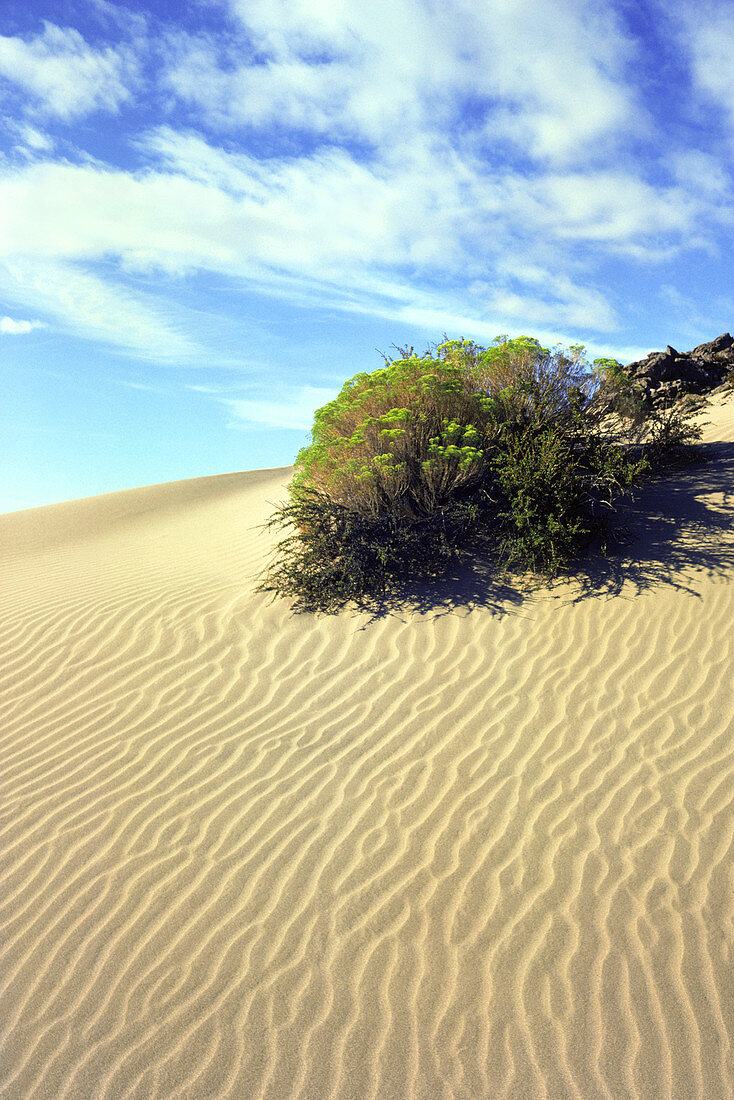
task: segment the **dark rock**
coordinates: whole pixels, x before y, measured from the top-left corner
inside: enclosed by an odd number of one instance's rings
[[[725,357],[734,364],[734,338],[729,333],[725,333],[712,341],[698,346],[691,351],[689,355],[697,358],[708,359],[712,358],[721,359]]]
[[[734,339],[728,332],[712,341],[701,345],[686,353],[679,353],[669,344],[664,352],[651,352],[645,359],[631,363],[624,369],[652,406],[666,405],[678,400],[685,394],[705,394],[719,387],[734,368]]]

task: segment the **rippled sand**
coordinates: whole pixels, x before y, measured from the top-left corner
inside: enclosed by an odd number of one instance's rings
[[[424,605],[385,615],[296,616],[252,590],[271,538],[258,528],[282,494],[288,471],[263,471],[153,487],[0,517],[1,645],[0,1092],[4,1098],[394,1098],[719,1100],[734,1095],[734,495],[734,399],[710,409],[713,461],[649,487],[636,506],[629,562],[613,558],[585,579],[533,594],[464,576],[425,596]]]

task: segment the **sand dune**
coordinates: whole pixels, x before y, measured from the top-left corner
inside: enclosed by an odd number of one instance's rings
[[[260,527],[286,484],[288,470],[262,471],[153,487],[0,517],[2,912],[0,1093],[7,1098],[411,1098],[716,1100],[734,1095],[734,497],[734,399],[709,409],[713,462],[650,486],[635,506],[628,560],[613,559],[577,581],[532,594],[469,576],[452,579],[417,606],[386,615],[297,616],[253,591],[271,539]]]

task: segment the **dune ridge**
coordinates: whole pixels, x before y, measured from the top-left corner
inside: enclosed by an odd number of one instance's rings
[[[260,471],[143,489],[0,517],[0,642],[1,847],[0,1088],[4,1097],[127,1098],[571,1098],[708,1100],[734,1096],[734,744],[734,585],[734,400],[721,400],[707,410],[713,461],[650,486],[635,505],[628,562],[602,564],[595,575],[533,593],[500,585],[481,598],[470,581],[448,581],[441,597],[385,615],[297,616],[253,590],[273,538],[261,526],[284,489],[289,470]]]

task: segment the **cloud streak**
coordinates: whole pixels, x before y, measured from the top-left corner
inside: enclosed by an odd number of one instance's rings
[[[624,75],[635,50],[611,6],[574,3],[550,6],[543,0],[486,0],[481,6],[466,0],[435,6],[416,0],[375,0],[368,6],[354,0],[326,4],[319,0],[230,0],[229,5],[259,63],[233,56],[218,43],[200,37],[181,47],[167,77],[179,96],[196,105],[213,125],[287,125],[325,134],[357,137],[377,144],[400,143],[413,131],[428,132],[468,118],[465,107],[472,103],[474,138],[489,148],[500,141],[553,161],[588,157],[591,145],[640,126],[642,113]]]
[[[0,334],[5,335],[26,335],[43,326],[40,321],[22,320],[14,319],[8,316],[0,317]]]
[[[56,331],[100,341],[115,348],[130,351],[140,356],[166,362],[185,362],[199,356],[200,350],[195,342],[177,328],[166,315],[143,298],[96,274],[91,274],[70,264],[24,260],[15,262],[9,266],[0,264],[0,293],[21,303],[40,303],[53,321],[53,327]]]
[[[27,39],[0,35],[0,74],[8,83],[27,95],[26,108],[27,113],[54,116],[66,123],[96,111],[117,112],[120,106],[131,97],[130,85],[134,83],[137,75],[137,64],[131,49],[116,50],[110,47],[98,51],[90,47],[78,31],[46,22],[41,33]]]
[[[26,271],[20,300],[91,337],[152,355],[191,354],[197,338],[168,317],[164,296],[179,281],[208,275],[284,296],[378,317],[462,317],[477,327],[557,327],[558,331],[610,333],[623,323],[620,295],[600,274],[611,265],[665,263],[693,250],[710,251],[732,225],[731,167],[705,149],[662,142],[645,88],[634,76],[643,51],[615,4],[601,0],[572,0],[551,10],[545,0],[428,3],[423,0],[376,0],[368,8],[354,0],[223,0],[208,7],[230,23],[174,27],[148,19],[152,40],[143,44],[139,17],[111,19],[118,41],[94,41],[76,29],[45,22],[40,33],[0,38],[0,72],[20,102],[20,114],[45,118],[43,131],[24,118],[15,127],[21,153],[0,167],[0,253],[8,272]],[[726,85],[709,71],[730,31],[728,19],[712,10],[689,40],[690,80],[704,98],[728,109]],[[92,153],[59,137],[59,128],[94,112],[118,113],[124,124],[113,151]],[[61,290],[66,273],[79,293],[76,304]],[[644,162],[634,151],[647,142]],[[124,285],[134,276],[135,295]]]
[[[313,423],[314,412],[336,396],[336,390],[319,387],[306,386],[298,387],[276,386],[274,394],[267,398],[219,398],[220,403],[226,407],[230,414],[229,427],[235,428],[256,425],[270,428],[305,431],[309,430]]]

